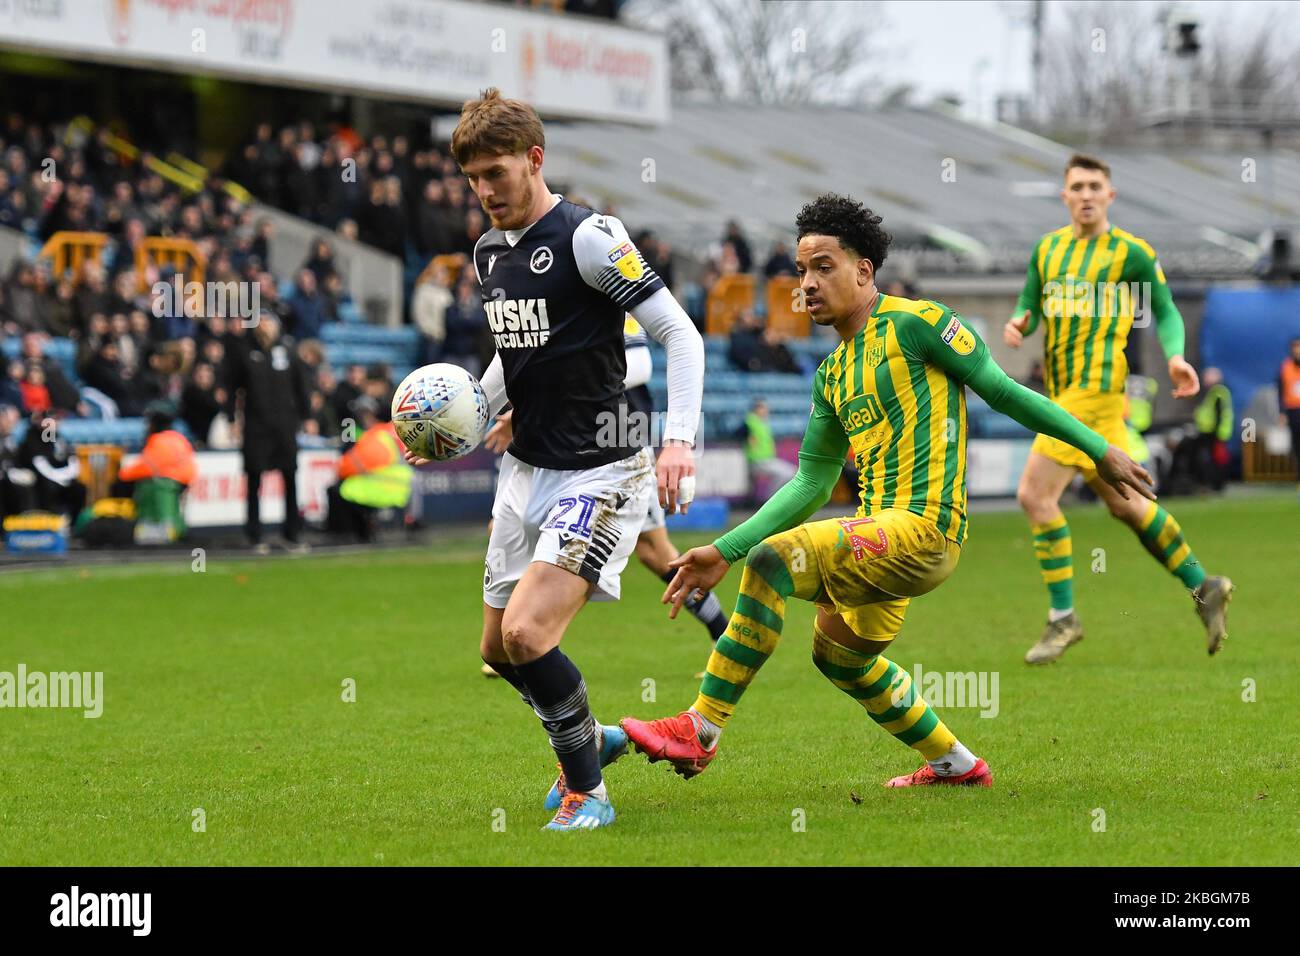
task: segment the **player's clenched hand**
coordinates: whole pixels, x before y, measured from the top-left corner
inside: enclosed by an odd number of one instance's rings
[[[1004,343],[1013,348],[1018,348],[1022,345],[1024,331],[1027,327],[1030,319],[1030,311],[1026,310],[1021,316],[1011,318],[1004,327],[1003,332]]]
[[[1110,445],[1105,456],[1097,462],[1097,473],[1125,499],[1129,498],[1127,488],[1131,488],[1140,495],[1154,501],[1156,497],[1153,486],[1154,482],[1147,470],[1114,445]]]
[[[495,454],[501,454],[508,448],[513,438],[512,414],[514,410],[510,409],[497,416],[495,424],[489,429],[484,438],[484,446],[491,452]]]
[[[698,590],[711,590],[725,576],[730,566],[715,545],[693,548],[670,562],[668,567],[676,569],[676,573],[661,598],[661,603],[672,605],[669,616],[674,619],[683,604]]]
[[[1180,356],[1176,356],[1168,361],[1168,370],[1174,387],[1172,392],[1173,398],[1182,398],[1195,396],[1199,391],[1200,387],[1199,378],[1193,366]]]
[[[674,440],[668,440],[659,455],[656,466],[659,502],[668,514],[680,512],[686,513],[693,495],[693,486],[689,495],[681,496],[680,487],[683,478],[694,478],[695,470],[693,452],[690,446]]]

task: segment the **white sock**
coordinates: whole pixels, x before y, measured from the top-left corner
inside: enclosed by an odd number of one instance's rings
[[[697,728],[697,736],[705,749],[711,750],[715,748],[723,728],[713,723],[693,708],[689,712],[692,716]]]
[[[1066,609],[1059,609],[1053,608],[1049,609],[1049,622],[1052,623],[1067,617],[1074,613],[1073,607]]]
[[[959,741],[955,741],[948,753],[936,760],[926,761],[937,776],[959,776],[970,771],[976,766],[977,758]]]
[[[605,783],[602,778],[600,783],[589,792],[592,796],[603,801],[608,802],[608,797]]]

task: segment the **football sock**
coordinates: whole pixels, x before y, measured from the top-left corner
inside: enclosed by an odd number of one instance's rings
[[[564,771],[568,788],[575,791],[592,792],[601,783],[595,722],[589,711],[585,684],[576,666],[556,647],[538,659],[514,667],[524,684]]]
[[[691,714],[697,729],[697,738],[706,749],[713,749],[723,729],[715,724],[706,717],[691,708],[688,712]]]
[[[484,658],[484,662],[493,668],[501,678],[507,681],[520,695],[522,700],[532,708],[533,702],[521,677],[513,664],[506,662],[489,661]]]
[[[1073,576],[1071,535],[1066,518],[1062,515],[1044,524],[1031,524],[1035,555],[1038,561],[1043,579],[1049,591],[1050,609],[1067,612],[1073,608],[1072,580]],[[1051,614],[1049,619],[1054,620],[1066,615]]]
[[[748,552],[742,574],[739,595],[725,634],[716,640],[693,710],[718,727],[724,728],[734,712],[735,706],[761,666],[774,651],[781,637],[786,599],[791,596],[807,599],[815,597],[821,586],[817,563],[806,532],[796,528],[765,540]]]
[[[814,625],[813,659],[816,666],[832,683],[861,704],[875,722],[901,742],[920,752],[927,760],[937,761],[948,756],[956,743],[955,737],[915,688],[910,674],[882,656],[864,654],[836,643]]]
[[[1073,607],[1064,609],[1049,608],[1049,621],[1054,622],[1069,617],[1074,613]]]
[[[959,776],[972,770],[978,759],[959,741],[954,741],[952,748],[948,753],[937,759],[927,761],[933,771],[940,776]]]
[[[1206,574],[1184,539],[1180,526],[1176,519],[1155,502],[1147,502],[1147,511],[1136,530],[1140,540],[1147,551],[1189,589],[1195,589],[1204,581]]]
[[[705,592],[703,599],[694,599],[686,601],[683,606],[708,628],[712,640],[716,641],[726,630],[727,624],[727,617],[718,598],[711,592]],[[671,583],[677,571],[671,569],[660,576],[667,583]]]

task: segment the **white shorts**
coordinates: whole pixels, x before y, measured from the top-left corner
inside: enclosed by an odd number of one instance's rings
[[[617,600],[620,595],[620,574],[634,548],[648,511],[648,500],[656,491],[653,456],[646,448],[625,459],[585,470],[555,470],[530,466],[506,452],[501,459],[484,579],[484,603],[502,610],[528,565],[537,560],[568,570],[595,585],[591,600]]]

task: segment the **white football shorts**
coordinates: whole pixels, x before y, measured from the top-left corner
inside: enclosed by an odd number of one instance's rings
[[[617,600],[620,595],[620,578],[650,509],[649,499],[657,495],[653,456],[646,448],[624,459],[585,470],[558,470],[535,467],[518,460],[507,451],[501,460],[484,576],[484,603],[502,610],[528,565],[537,560],[568,570],[595,585],[591,600]]]

